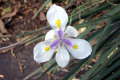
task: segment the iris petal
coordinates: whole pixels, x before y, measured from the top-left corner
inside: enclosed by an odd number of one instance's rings
[[[54,39],[55,32],[54,31],[54,30],[49,30],[51,31],[48,31],[45,37],[45,41]]]
[[[66,67],[68,65],[70,58],[70,56],[68,52],[65,47],[59,47],[57,53],[56,54],[56,58],[55,56],[57,64],[61,67]]]
[[[51,6],[48,11],[46,17],[47,15],[47,19],[52,28],[56,30],[57,29],[56,20],[60,20],[61,21],[60,25],[60,29],[61,27],[63,31],[64,30],[68,21],[68,16],[64,8],[61,7],[54,4],[54,5]]]
[[[79,59],[83,59],[87,57],[91,54],[92,50],[91,46],[90,46],[89,42],[85,41],[87,40],[79,39],[71,39],[72,43],[73,41],[76,46],[77,44],[77,48],[69,47],[71,46],[65,45],[65,46],[67,49],[71,54],[74,58]]]
[[[78,32],[77,31],[74,27],[70,26],[68,26],[65,32],[66,33],[68,34],[67,37],[77,37],[78,36]]]
[[[44,42],[46,41],[42,42],[41,42],[37,44],[34,48],[33,52],[34,54],[33,53],[34,57],[34,60],[39,63],[44,62],[45,62],[51,59],[55,51],[55,49],[51,49],[48,51],[47,51],[44,49],[50,45],[50,42]]]

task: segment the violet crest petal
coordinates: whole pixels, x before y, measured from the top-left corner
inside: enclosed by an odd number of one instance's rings
[[[57,34],[57,36],[61,39],[63,37],[64,33],[62,29],[60,29],[56,32]]]
[[[60,42],[60,39],[56,39],[50,44],[50,48],[55,49],[56,49]]]
[[[61,39],[64,44],[70,47],[73,47],[74,43],[69,39],[67,38],[63,38]]]

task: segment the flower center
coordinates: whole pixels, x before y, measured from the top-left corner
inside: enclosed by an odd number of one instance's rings
[[[61,20],[60,22],[59,18],[57,21],[56,19],[56,24],[59,29],[60,29]]]
[[[63,31],[61,27],[60,26],[61,22],[58,18],[58,20],[56,20],[56,24],[59,29],[56,30],[56,36],[53,37],[55,37],[50,45],[51,46],[46,47],[45,50],[45,51],[49,51],[51,49],[56,49],[58,45],[63,43],[73,48],[74,49],[78,49],[78,45],[74,44],[70,39],[63,37],[64,35],[64,29]],[[57,35],[57,39],[56,37]]]

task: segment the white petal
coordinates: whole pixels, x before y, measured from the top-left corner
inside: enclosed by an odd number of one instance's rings
[[[56,54],[56,58],[55,56],[57,64],[61,67],[66,67],[68,65],[70,58],[70,56],[68,52],[65,47],[59,47],[57,53]]]
[[[64,30],[66,25],[68,21],[68,16],[64,8],[61,7],[56,5],[57,4],[55,4],[51,6],[48,11],[46,17],[47,15],[47,19],[49,23],[53,29],[57,29],[56,20],[60,19],[59,20],[61,21],[61,25],[60,25],[63,30]]]
[[[85,41],[87,40],[79,39],[71,39],[74,43],[74,44],[78,45],[78,49],[75,49],[72,47],[65,45],[69,52],[71,53],[74,58],[79,59],[83,59],[87,57],[91,54],[92,50],[91,46],[90,46],[89,42]]]
[[[54,39],[55,32],[53,31],[55,30],[51,30],[49,31],[48,31],[45,37],[45,41],[48,40]]]
[[[48,47],[50,44],[50,42],[42,42],[38,43],[34,48],[34,52],[33,50],[34,54],[33,53],[34,57],[34,60],[39,63],[44,62],[45,62],[51,59],[55,51],[54,49],[50,49],[49,51],[45,51],[45,47]]]
[[[68,26],[65,32],[65,33],[69,34],[66,36],[71,37],[77,37],[78,36],[78,32],[77,31],[74,27],[70,26]]]

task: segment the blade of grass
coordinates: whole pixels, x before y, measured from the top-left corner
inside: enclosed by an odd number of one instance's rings
[[[119,54],[120,50],[120,49],[118,49],[112,54],[114,55],[111,55],[109,59],[105,60],[107,61],[105,62],[93,73],[90,77],[90,78],[95,77],[97,73],[101,71],[101,70],[107,66],[109,66],[105,64],[109,64],[115,56]]]
[[[47,0],[39,9],[32,18],[32,19],[36,17],[39,12],[43,10],[46,5],[51,1],[53,0]]]
[[[107,80],[116,80],[114,79],[120,76],[120,70],[118,71],[106,79]]]
[[[47,70],[46,70],[41,74],[36,77],[37,78],[39,79],[46,74],[46,73],[57,65],[56,61],[55,63],[54,63],[49,67],[48,68]]]
[[[92,14],[93,15],[99,12],[110,8],[112,5],[111,5],[105,1],[105,2],[100,5],[97,7],[82,14],[81,17],[82,18],[84,19]],[[74,22],[78,20],[79,20],[79,15],[77,15],[73,17],[72,22]],[[119,0],[109,0],[114,3],[115,2],[120,2]]]
[[[71,12],[71,16],[69,16],[70,20],[69,21],[69,25],[71,25],[72,21],[72,17],[73,17],[78,14],[81,13],[81,12],[86,10],[92,7],[93,6],[97,5],[96,4],[89,6],[85,8],[84,8],[76,13],[74,15],[73,13],[78,9],[90,4],[100,1],[101,0],[95,0],[97,1],[90,2],[82,5],[76,8]]]
[[[101,74],[103,75],[100,75],[100,77],[95,79],[96,80],[101,80],[107,75],[110,73],[119,66],[120,66],[120,59],[114,63],[111,67],[107,68],[108,69],[103,71],[105,72]]]
[[[116,49],[116,46],[117,48],[120,44],[120,42],[118,42],[109,50],[102,56],[101,56],[97,62],[97,64],[96,62],[94,66],[93,64],[93,67],[80,79],[83,80],[87,80],[92,73],[96,70],[101,63],[102,61],[103,63],[103,61],[112,51]]]
[[[34,42],[40,39],[44,36],[46,35],[44,34],[42,34],[38,36],[33,39],[26,42],[24,42],[28,44],[26,45],[29,45]]]
[[[80,24],[74,26],[76,29],[86,27],[91,27],[87,25],[91,25],[92,28],[92,25],[97,25],[103,21],[103,20],[108,19],[118,19],[120,16],[120,14],[117,15],[109,16],[108,17],[104,17],[97,19],[86,22],[84,22]]]
[[[79,61],[79,62],[67,75],[62,79],[64,80],[68,80],[68,78],[76,72],[80,67],[81,66],[87,61],[89,57],[81,61]]]
[[[97,25],[93,25],[95,26],[89,27],[81,34],[77,36],[79,37],[76,38],[84,38],[85,36],[86,35],[92,30],[96,28]]]
[[[34,71],[23,79],[24,80],[26,80],[31,77],[35,75],[41,71],[42,69],[42,67],[40,67]],[[42,66],[45,68],[49,67],[49,65],[53,64],[54,62],[55,64],[55,58],[51,60]]]

